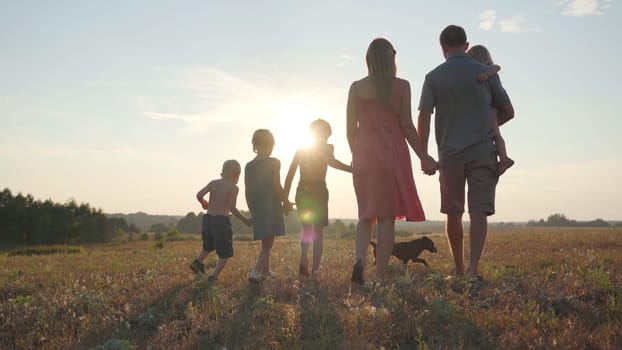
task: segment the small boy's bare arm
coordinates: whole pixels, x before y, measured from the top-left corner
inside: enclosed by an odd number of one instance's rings
[[[290,192],[293,179],[299,164],[299,152],[296,152],[296,153],[289,168],[284,184],[284,187],[283,187],[286,197],[288,197]]]
[[[346,164],[334,158],[330,158],[327,160],[327,164],[336,169],[352,173],[352,168],[350,165],[346,165]]]
[[[196,196],[197,200],[201,203],[203,209],[208,209],[208,203],[204,198],[204,197],[211,189],[211,183],[210,183],[197,192]]]
[[[478,74],[477,78],[479,82],[483,83],[484,82],[499,72],[501,68],[499,65],[491,65],[486,72],[485,72]]]
[[[248,226],[252,226],[252,220],[249,218],[243,215],[237,208],[237,196],[239,192],[239,190],[237,186],[235,186],[231,192],[229,200],[229,209],[230,213],[241,221]]]
[[[248,226],[252,226],[252,219],[245,216],[236,208],[232,208],[231,211],[232,215],[239,219],[241,221]]]

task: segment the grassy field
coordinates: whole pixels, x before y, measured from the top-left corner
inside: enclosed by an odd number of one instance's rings
[[[440,233],[432,234],[439,253],[422,253],[432,268],[411,264],[406,272],[397,260],[391,259],[391,282],[381,285],[371,283],[357,288],[349,282],[353,258],[353,240],[326,239],[322,273],[317,281],[297,277],[299,246],[294,237],[278,238],[272,256],[272,269],[280,275],[258,286],[249,283],[247,277],[257,255],[258,242],[236,240],[234,256],[215,285],[208,284],[206,278],[192,274],[187,266],[200,250],[200,240],[168,242],[159,250],[154,241],[138,241],[108,246],[85,246],[82,253],[27,256],[0,255],[0,349],[404,349],[474,348],[479,349],[579,349],[622,349],[622,229],[605,229],[522,228],[491,231],[480,270],[486,280],[484,286],[475,290],[467,281],[449,281],[445,279],[452,267],[446,240]],[[216,258],[211,254],[206,265],[212,269]]]

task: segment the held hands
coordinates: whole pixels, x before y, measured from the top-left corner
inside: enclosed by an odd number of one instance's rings
[[[439,168],[439,165],[437,161],[432,157],[428,155],[425,155],[421,160],[421,168],[424,174],[429,175],[434,175]]]
[[[244,220],[244,222],[248,227],[249,225],[249,227],[253,225],[253,219],[251,218],[246,218],[246,220]]]
[[[288,200],[287,200],[283,202],[283,211],[285,216],[286,216],[290,213],[289,212],[293,210],[293,206],[292,203]]]

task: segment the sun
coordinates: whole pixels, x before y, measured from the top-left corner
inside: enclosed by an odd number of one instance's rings
[[[311,143],[311,138],[309,132],[309,124],[313,121],[321,116],[308,104],[303,101],[288,100],[283,102],[278,106],[276,115],[274,131],[275,141],[275,151],[279,149],[279,153],[286,154],[292,154],[298,149],[306,146]]]

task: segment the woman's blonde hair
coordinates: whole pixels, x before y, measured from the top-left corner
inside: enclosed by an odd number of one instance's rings
[[[467,51],[468,55],[477,61],[483,64],[488,65],[493,65],[494,63],[490,54],[488,50],[485,46],[481,45],[476,45],[472,47]]]
[[[368,69],[368,74],[372,80],[376,88],[378,94],[380,98],[390,105],[392,105],[391,100],[393,83],[396,76],[396,67],[395,58],[396,52],[393,46],[387,39],[381,38],[376,38],[369,45],[366,55],[366,61]]]

